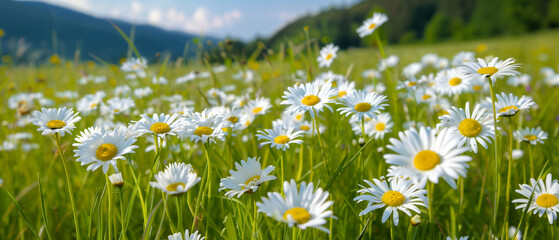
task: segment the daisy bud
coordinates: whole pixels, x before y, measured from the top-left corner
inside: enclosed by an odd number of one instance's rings
[[[124,184],[124,183],[121,171],[117,173],[113,174],[109,176],[109,179],[113,185],[115,187],[119,188],[123,186]]]
[[[519,149],[516,149],[512,151],[512,158],[513,160],[517,160],[521,158],[522,158],[523,154],[523,151]]]
[[[417,226],[421,224],[421,219],[420,215],[416,214],[415,216],[411,218],[411,222],[412,226]]]
[[[359,138],[359,141],[358,142],[360,147],[363,147],[365,144],[366,143],[364,138]]]

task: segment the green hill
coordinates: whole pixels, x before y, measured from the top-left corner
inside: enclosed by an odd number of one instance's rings
[[[559,26],[559,0],[494,0],[490,1],[482,0],[377,0],[375,1],[363,1],[346,8],[332,8],[313,15],[300,18],[287,25],[270,37],[266,44],[270,47],[276,47],[286,39],[299,43],[305,41],[305,34],[302,28],[308,25],[310,37],[324,43],[332,42],[343,48],[363,46],[372,43],[370,38],[360,39],[354,30],[375,11],[385,12],[390,18],[385,27],[380,29],[382,37],[393,43],[402,42],[415,42],[419,41],[434,42],[451,39],[460,40],[494,36],[519,34]]]

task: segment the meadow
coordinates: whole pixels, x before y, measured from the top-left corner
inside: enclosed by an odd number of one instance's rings
[[[371,47],[339,51],[329,67],[319,68],[317,60],[321,49],[315,41],[293,43],[288,41],[279,49],[269,50],[263,46],[247,56],[234,55],[226,42],[215,43],[218,53],[200,50],[198,56],[187,59],[168,60],[164,54],[157,61],[135,62],[139,68],[107,63],[99,59],[84,61],[54,57],[44,61],[12,66],[6,56],[0,68],[0,88],[2,100],[0,138],[1,144],[0,239],[165,239],[171,234],[197,231],[207,239],[439,239],[467,236],[471,239],[512,238],[514,234],[518,239],[554,239],[557,224],[549,222],[547,216],[518,209],[514,199],[529,199],[516,191],[520,184],[531,184],[530,179],[545,179],[548,174],[557,177],[559,114],[557,102],[559,80],[550,80],[559,70],[559,31],[546,31],[528,35],[436,44],[381,45],[373,38]],[[487,149],[478,143],[477,154],[458,145],[450,148],[468,159],[464,176],[441,170],[447,177],[421,184],[410,175],[388,177],[388,156],[396,154],[392,147],[403,131],[431,127],[433,132],[441,130],[442,116],[449,114],[451,107],[464,108],[468,101],[471,108],[491,97],[488,79],[482,79],[479,90],[446,95],[432,89],[437,72],[452,68],[452,58],[460,52],[470,52],[479,58],[498,57],[503,60],[513,58],[522,65],[516,70],[532,77],[530,82],[508,82],[509,76],[497,79],[492,87],[496,94],[503,92],[532,98],[536,104],[510,117],[499,117],[496,140],[489,140]],[[125,153],[116,163],[124,181],[123,187],[109,180],[109,176],[117,172],[111,165],[106,173],[101,168],[91,171],[81,164],[75,138],[92,125],[106,128],[95,136],[126,128],[126,139],[136,139],[134,153]],[[385,206],[359,216],[368,203],[354,201],[373,178],[379,180],[375,184],[400,181],[413,186],[422,196],[417,212],[411,211],[411,217],[400,209],[398,226],[394,217],[383,218]],[[312,192],[328,191],[312,204],[323,203],[326,221],[313,222],[315,228],[308,219],[322,220],[318,213],[300,213],[266,212],[262,202],[272,192],[277,192],[279,197],[294,194],[281,183],[293,179],[298,186],[312,182]],[[365,128],[365,120],[349,123],[352,117],[340,114],[342,98],[356,88],[386,96],[384,108],[373,114],[389,113],[392,118],[381,128]],[[258,157],[262,169],[272,165],[276,168],[268,174],[276,177],[238,196],[227,196],[228,189],[219,191],[220,185],[243,160]],[[321,81],[320,89],[332,88],[336,96],[328,96],[332,110],[285,113],[290,104],[281,104],[289,88]],[[81,117],[70,134],[43,135],[32,122],[34,112],[43,108],[73,108]],[[156,181],[155,175],[171,163],[192,164],[187,172],[201,178],[183,193],[167,193],[149,184]],[[157,134],[157,129],[141,133],[136,127],[145,112],[150,118],[154,113],[177,114],[184,123],[175,134]],[[510,133],[528,127],[540,127],[548,137],[534,144],[518,140]],[[273,129],[277,119],[288,128],[297,127],[299,144],[291,137],[283,142],[263,130]],[[223,122],[209,134],[199,133],[193,123],[210,119]],[[417,95],[420,90],[409,87],[410,80],[432,92],[432,101]],[[558,212],[559,189],[549,189],[556,201],[543,211],[550,214]],[[397,63],[379,70],[379,61],[391,55],[399,57]],[[543,199],[539,189],[531,199],[541,207]],[[422,67],[411,75],[406,67],[419,62]],[[396,196],[391,202],[381,195],[383,204],[397,206],[399,200]],[[382,136],[360,134],[364,128],[369,132],[383,132]],[[377,70],[375,78],[363,72],[371,69]],[[543,67],[550,67],[554,72],[544,76]],[[243,179],[240,184],[257,184],[251,179]],[[259,134],[271,137],[269,145]],[[69,182],[74,199],[70,199],[68,187]],[[448,183],[449,178],[456,183],[455,188]],[[350,81],[355,84],[354,89],[347,86]],[[209,54],[218,61],[208,61]],[[206,108],[209,116],[200,114]],[[320,75],[329,71],[336,75]],[[134,57],[141,57],[141,48]],[[310,201],[295,198],[290,201]],[[290,148],[279,149],[288,143]]]

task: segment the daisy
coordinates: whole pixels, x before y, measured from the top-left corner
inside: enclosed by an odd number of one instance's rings
[[[445,127],[449,128],[449,134],[455,139],[459,139],[458,146],[463,146],[465,144],[470,146],[474,153],[477,153],[477,143],[481,144],[486,150],[488,147],[487,143],[491,143],[491,139],[495,139],[495,131],[491,115],[485,114],[485,110],[481,108],[479,104],[475,106],[473,111],[470,114],[470,107],[468,101],[465,106],[465,110],[461,108],[452,107],[448,110],[448,114],[438,117],[442,121],[438,125],[438,127]]]
[[[288,91],[284,91],[283,100],[280,104],[289,105],[285,111],[288,113],[292,113],[302,111],[309,112],[312,118],[314,118],[315,114],[322,112],[324,107],[325,107],[332,111],[332,107],[327,105],[333,101],[332,98],[337,95],[336,90],[332,88],[330,80],[320,87],[316,81],[315,82],[297,85],[288,88]]]
[[[203,143],[209,142],[216,143],[216,139],[222,141],[227,133],[222,130],[227,127],[228,127],[228,123],[224,119],[223,115],[219,114],[213,114],[207,113],[207,109],[206,109],[200,113],[195,113],[188,117],[185,121],[185,123],[181,130],[178,131],[178,137],[182,140],[188,139],[196,143],[200,141]]]
[[[206,237],[202,237],[197,231],[191,234],[189,234],[189,230],[187,229],[184,234],[184,239],[182,233],[177,233],[168,236],[168,240],[204,240],[205,238]]]
[[[458,67],[463,65],[466,62],[471,62],[475,61],[475,54],[472,52],[459,52],[454,56],[452,60],[452,64],[454,67]]]
[[[435,130],[428,127],[420,127],[419,133],[415,128],[399,133],[399,139],[390,138],[391,145],[386,146],[397,154],[384,154],[387,163],[393,165],[391,171],[388,175],[396,177],[410,177],[418,187],[423,188],[428,180],[436,184],[441,176],[452,188],[456,189],[456,184],[454,180],[459,178],[459,176],[466,177],[467,162],[472,160],[470,156],[461,155],[470,149],[467,147],[458,147],[459,139],[457,139],[446,129],[441,130],[437,135]]]
[[[133,145],[137,140],[134,138],[126,138],[127,128],[123,127],[119,127],[114,130],[110,131],[101,130],[100,132],[95,132],[86,140],[82,142],[75,151],[76,162],[81,162],[82,166],[90,164],[87,168],[88,171],[94,171],[100,167],[103,167],[103,171],[106,175],[111,164],[117,172],[118,171],[117,164],[117,160],[121,159],[125,159],[124,155],[130,153],[134,153],[134,149],[139,146]]]
[[[405,77],[410,77],[415,76],[420,72],[423,70],[423,66],[421,63],[415,62],[416,63],[411,63],[402,69],[402,72]]]
[[[135,129],[140,136],[146,133],[154,134],[159,137],[163,138],[168,135],[176,135],[183,125],[183,121],[178,113],[172,115],[162,114],[153,114],[151,118],[149,115],[144,113],[140,116],[143,118],[135,123]]]
[[[115,97],[110,99],[109,99],[106,104],[101,104],[101,113],[104,114],[111,114],[115,115],[120,114],[127,114],[129,113],[131,109],[135,107],[135,105],[134,101],[130,98],[123,98]]]
[[[380,110],[384,110],[385,106],[389,105],[385,103],[387,101],[386,96],[378,94],[376,91],[372,93],[360,90],[357,90],[341,98],[340,99],[340,104],[344,106],[338,109],[340,113],[347,116],[352,115],[352,118],[356,118],[360,120],[364,119],[365,117],[372,118],[370,119],[376,118],[376,115],[380,114]]]
[[[355,82],[351,81],[341,81],[336,88],[338,94],[337,97],[342,97],[355,91]]]
[[[333,212],[327,209],[333,205],[333,201],[327,201],[329,193],[321,188],[314,190],[314,186],[312,182],[308,184],[302,181],[299,190],[294,179],[289,182],[285,181],[283,187],[285,198],[279,192],[268,192],[268,198],[262,197],[262,202],[257,202],[258,212],[262,212],[278,221],[287,223],[291,227],[295,226],[303,230],[307,228],[316,228],[330,234],[329,230],[321,225],[326,223],[326,218],[333,218]]]
[[[333,61],[337,56],[337,54],[336,54],[339,49],[339,47],[331,43],[327,45],[321,49],[318,57],[317,58],[318,63],[320,68],[326,67],[330,67]]]
[[[419,206],[427,208],[428,197],[426,197],[427,191],[419,188],[409,179],[398,177],[389,179],[388,181],[381,177],[381,180],[377,179],[373,179],[374,183],[364,180],[370,187],[359,185],[363,188],[356,192],[363,194],[354,198],[354,201],[362,202],[363,201],[367,201],[367,206],[359,215],[361,216],[380,208],[386,207],[382,216],[382,223],[385,223],[391,214],[393,217],[393,222],[396,227],[399,223],[399,218],[398,209],[411,217],[411,213],[410,210],[420,214]]]
[[[438,73],[436,77],[434,86],[437,92],[441,94],[449,96],[454,95],[458,95],[468,91],[471,89],[470,82],[469,80],[455,68],[453,69],[445,70]]]
[[[507,79],[507,84],[514,87],[524,86],[528,86],[529,85],[532,78],[531,76],[527,74],[523,74],[523,75],[511,77]]]
[[[147,59],[143,57],[139,59],[137,58],[130,58],[126,59],[126,61],[122,63],[121,68],[122,71],[127,72],[143,72],[147,67]]]
[[[241,164],[235,163],[237,171],[230,170],[231,176],[226,178],[221,179],[220,187],[219,191],[226,189],[232,189],[224,194],[229,197],[235,196],[239,197],[245,193],[252,193],[257,191],[259,186],[265,182],[277,179],[272,175],[268,175],[276,168],[271,165],[262,170],[259,160],[261,158],[249,158],[245,161],[241,159]]]
[[[78,101],[76,105],[77,106],[77,110],[83,114],[84,115],[88,115],[93,111],[98,109],[105,96],[105,92],[101,91],[99,91],[94,94],[90,94],[86,95],[79,100]]]
[[[495,103],[496,112],[498,117],[502,116],[505,117],[511,117],[517,114],[521,110],[525,109],[529,109],[531,106],[535,105],[531,97],[523,96],[519,98],[511,93],[507,95],[505,92],[496,95],[497,99]],[[481,107],[486,109],[492,114],[493,105],[491,100],[492,99],[489,98],[481,103]]]
[[[250,100],[247,104],[245,108],[246,111],[251,113],[255,115],[265,115],[266,113],[272,106],[269,98],[260,97],[254,100]]]
[[[382,13],[375,12],[371,18],[365,20],[361,26],[356,30],[360,37],[362,38],[371,34],[379,27],[387,21],[388,21],[388,16]]]
[[[172,195],[179,195],[185,193],[196,184],[201,180],[190,164],[174,162],[167,165],[165,170],[160,172],[155,175],[156,182],[150,182],[150,185],[155,188],[157,188],[166,193]]]
[[[32,123],[40,128],[36,131],[42,131],[42,135],[60,134],[60,136],[64,136],[66,132],[67,133],[71,134],[71,132],[75,127],[75,123],[82,119],[78,115],[78,113],[74,113],[74,109],[63,107],[65,108],[42,108],[41,111],[37,111],[33,112]]]
[[[94,133],[98,133],[102,132],[101,127],[97,127],[93,126],[95,127],[90,127],[81,131],[77,137],[75,139],[75,143],[74,143],[71,145],[77,147],[79,146],[86,140],[90,138]]]
[[[487,63],[484,59],[478,58],[476,62],[465,62],[462,67],[459,68],[459,71],[465,74],[465,75],[474,77],[479,76],[483,78],[490,78],[494,83],[498,77],[499,78],[506,76],[516,76],[520,74],[516,69],[520,67],[520,64],[515,63],[516,60],[512,58],[509,58],[504,61],[499,61],[499,58],[494,58]]]
[[[547,139],[548,138],[548,134],[544,131],[542,131],[540,127],[536,127],[538,128],[527,128],[519,130],[514,132],[514,136],[516,140],[521,141],[527,142],[533,145],[535,145],[538,143],[543,144],[543,140]]]
[[[417,103],[430,103],[428,104],[435,102],[438,98],[434,90],[430,87],[419,87],[421,88],[416,88],[416,90],[413,94]]]
[[[559,184],[557,180],[553,180],[551,174],[548,174],[546,178],[545,182],[541,179],[536,180],[532,178],[531,180],[531,185],[525,184],[521,184],[519,189],[515,191],[520,194],[525,198],[516,199],[511,202],[520,204],[515,208],[524,210],[528,207],[528,213],[532,212],[535,214],[539,214],[539,217],[542,217],[544,213],[546,214],[549,222],[551,225],[557,218],[557,214],[559,211]],[[529,204],[528,202],[533,193],[532,201]]]
[[[373,119],[369,118],[365,118],[364,129],[367,136],[372,137],[376,139],[383,139],[385,134],[390,133],[394,124],[394,123],[390,121],[391,117],[389,113],[382,113],[378,115]],[[352,129],[358,137],[362,135],[361,128],[361,122],[355,119],[351,119],[350,122],[352,126]]]
[[[289,144],[300,144],[304,141],[296,139],[302,135],[302,131],[294,131],[294,127],[286,127],[280,124],[274,124],[273,129],[266,129],[263,131],[259,130],[256,136],[259,140],[264,139],[265,141],[261,143],[262,145],[271,144],[272,149],[274,147],[279,150],[280,149],[285,151],[289,148]]]
[[[121,171],[117,173],[113,174],[109,176],[109,179],[113,186],[118,187],[122,187],[124,184],[124,182]]]

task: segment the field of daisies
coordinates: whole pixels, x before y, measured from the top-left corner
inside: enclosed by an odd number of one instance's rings
[[[271,50],[262,45],[247,57],[233,55],[230,42],[218,43],[221,61],[209,63],[205,49],[186,61],[153,60],[143,57],[126,36],[134,55],[113,66],[99,59],[83,63],[52,56],[50,61],[22,66],[0,65],[0,78],[2,127],[0,131],[0,239],[398,239],[558,239],[557,216],[559,209],[559,171],[555,166],[558,160],[559,98],[559,51],[554,44],[559,41],[557,31],[503,39],[433,45],[386,46],[377,33],[389,17],[376,12],[373,17],[365,20],[354,33],[371,41],[371,48],[339,51],[335,42],[321,47],[312,39],[300,43],[287,41],[280,50]]]

